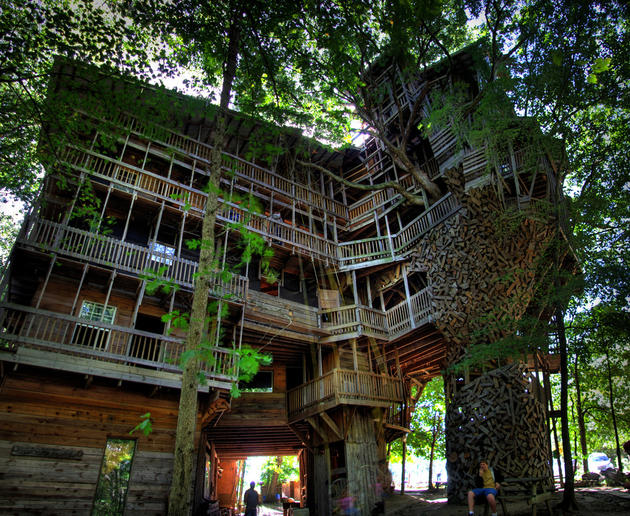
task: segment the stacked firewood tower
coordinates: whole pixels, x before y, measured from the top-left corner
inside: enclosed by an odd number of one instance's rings
[[[453,499],[465,492],[475,463],[481,456],[501,463],[510,475],[550,476],[546,404],[533,364],[552,363],[525,355],[522,361],[488,359],[482,369],[452,370],[473,344],[494,342],[515,332],[514,323],[535,306],[535,286],[546,271],[544,255],[555,235],[547,206],[557,188],[551,160],[541,152],[514,140],[500,156],[459,141],[449,123],[409,140],[415,161],[434,181],[441,195],[428,195],[415,179],[394,162],[384,142],[372,137],[360,149],[332,152],[291,130],[231,112],[223,164],[216,228],[219,258],[211,296],[230,309],[214,322],[210,355],[199,390],[195,507],[234,509],[239,460],[256,455],[298,455],[300,460],[300,502],[315,515],[331,514],[340,498],[352,497],[363,515],[377,508],[387,475],[386,444],[408,433],[412,391],[446,370],[449,490]],[[42,509],[88,513],[101,494],[103,447],[113,439],[133,440],[128,483],[120,489],[126,514],[164,512],[171,472],[184,331],[171,314],[188,312],[198,263],[200,229],[205,203],[215,113],[205,103],[116,79],[71,63],[59,63],[50,96],[75,92],[71,117],[81,123],[70,141],[46,140],[51,159],[40,199],[31,209],[17,240],[3,284],[0,311],[3,410],[0,425],[0,462],[10,481],[1,488],[0,505],[18,507],[25,515]],[[374,68],[375,83],[386,92],[377,113],[394,142],[397,121],[406,116],[427,117],[444,82],[438,65],[406,79],[393,67]],[[238,359],[247,345],[274,357],[233,399],[229,389],[238,379]],[[259,236],[273,252],[268,267],[259,256],[231,275],[220,272],[240,262],[242,227]],[[339,183],[320,170],[325,168],[361,185],[395,180],[424,202],[412,206],[394,189],[368,191]],[[468,50],[454,56],[459,76],[474,96],[479,79]],[[128,436],[141,414],[150,409],[154,432]],[[45,477],[50,457],[57,459],[55,480]],[[40,498],[46,489],[64,493],[53,501]],[[282,148],[281,153],[265,154],[264,148]],[[157,117],[158,104],[170,106]],[[508,445],[524,439],[517,451]],[[254,198],[257,211],[246,210]],[[158,280],[169,289],[154,288]]]

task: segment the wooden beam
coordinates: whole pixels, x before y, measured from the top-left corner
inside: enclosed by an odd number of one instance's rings
[[[323,440],[325,444],[329,442],[328,437],[326,433],[319,425],[315,419],[315,418],[311,417],[307,417],[306,419],[320,436]]]
[[[293,426],[293,425],[289,424],[288,426],[293,433],[300,439],[301,443],[312,452],[312,448],[309,445],[308,436],[303,434],[302,432]]]
[[[340,440],[344,440],[343,434],[334,421],[326,412],[323,412],[319,414],[322,419],[323,419],[339,438]]]

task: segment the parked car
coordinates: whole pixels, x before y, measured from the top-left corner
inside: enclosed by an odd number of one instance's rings
[[[610,459],[606,454],[600,452],[591,453],[588,457],[588,463],[589,471],[594,472],[600,473],[607,469],[613,468],[613,465]]]

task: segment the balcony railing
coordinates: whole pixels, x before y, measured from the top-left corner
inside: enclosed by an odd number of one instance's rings
[[[0,305],[0,350],[9,351],[18,351],[20,347],[53,353],[59,356],[88,358],[92,360],[90,370],[98,374],[99,368],[112,370],[112,364],[120,366],[134,366],[132,373],[142,376],[147,369],[175,373],[181,373],[178,363],[184,347],[183,341],[179,339],[106,323],[34,308],[7,303]],[[203,363],[202,370],[208,380],[224,383],[235,381],[236,356],[231,350],[214,346],[211,350],[212,361]],[[63,357],[56,360],[51,360],[50,365],[63,362]],[[121,372],[129,372],[129,369],[119,368]],[[158,382],[159,374],[152,377]]]
[[[290,422],[313,415],[341,404],[389,407],[393,403],[402,403],[404,399],[403,383],[396,377],[385,376],[369,372],[340,369],[334,369],[322,376],[310,381],[287,392],[287,403],[288,417]]]
[[[27,220],[26,230],[19,239],[19,243],[31,245],[42,250],[115,268],[139,275],[146,274],[151,271],[163,279],[172,281],[188,289],[192,289],[198,266],[198,262],[161,253],[157,250],[71,227],[36,217]],[[218,273],[211,279],[211,295],[222,298],[227,297],[231,300],[243,302],[247,296],[248,279],[239,275],[233,275],[225,282]]]
[[[426,231],[459,209],[454,197],[448,194],[406,226],[397,234],[354,241],[337,243],[298,227],[264,215],[247,212],[237,204],[221,200],[221,204],[216,219],[222,224],[237,222],[244,223],[247,228],[292,250],[306,256],[314,256],[325,262],[338,263],[341,268],[351,268],[376,262],[381,263],[402,258],[407,251],[415,244]],[[202,217],[207,194],[160,176],[91,152],[69,149],[62,158],[65,162],[78,169],[96,176],[110,179],[184,208],[188,205],[191,214]]]
[[[42,251],[50,252],[142,275],[152,272],[163,279],[172,281],[188,289],[192,289],[195,275],[198,269],[198,262],[162,253],[157,250],[31,216],[26,222],[26,229],[18,239],[19,244],[32,246]],[[390,340],[412,329],[411,315],[416,326],[426,323],[431,315],[430,290],[425,289],[410,297],[412,312],[410,316],[407,300],[385,312],[362,305],[346,305],[340,308],[320,310],[317,318],[314,309],[304,308],[303,313],[291,304],[291,319],[302,326],[312,325],[316,329],[318,317],[322,329],[337,340],[355,334],[367,335],[381,339]],[[248,278],[234,274],[227,280],[217,274],[211,280],[211,295],[239,303],[245,302],[248,296]],[[252,298],[251,303],[263,306],[267,297],[259,295]],[[272,312],[276,313],[278,308],[274,306]]]
[[[348,270],[367,265],[371,262],[383,263],[403,258],[418,242],[426,232],[459,210],[460,206],[455,197],[448,193],[415,219],[410,222],[397,233],[389,236],[374,237],[355,241],[339,243],[339,256],[340,268]]]
[[[336,216],[347,219],[348,215],[347,207],[342,203],[323,195],[307,187],[237,156],[224,152],[222,156],[222,165],[223,169],[234,173],[253,182],[266,187],[319,209],[323,209]],[[153,123],[142,121],[126,113],[121,113],[113,123],[139,136],[148,138],[160,145],[178,150],[194,157],[200,158],[209,163],[212,146]]]
[[[431,321],[431,292],[428,287],[410,296],[409,301],[405,300],[386,311],[378,310],[362,305],[346,305],[336,308],[319,310],[322,328],[330,335],[323,339],[327,342],[336,341],[358,336],[365,335],[384,340],[393,340],[410,331]]]

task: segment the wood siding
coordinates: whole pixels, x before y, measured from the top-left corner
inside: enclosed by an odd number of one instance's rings
[[[125,514],[165,514],[168,491],[170,486],[178,400],[177,390],[161,391],[154,397],[149,396],[150,388],[127,384],[120,387],[101,379],[88,387],[81,375],[55,376],[35,370],[31,373],[17,371],[5,377],[0,392],[0,514],[90,514],[107,438],[137,439],[137,444],[132,466]],[[136,426],[150,405],[153,432],[148,436],[135,432],[131,437],[128,432]],[[53,457],[12,455],[15,446],[25,446],[42,450],[52,450]],[[81,452],[79,458],[68,459],[58,456],[71,452]]]

